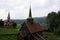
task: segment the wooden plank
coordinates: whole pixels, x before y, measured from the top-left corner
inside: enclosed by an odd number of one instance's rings
[[[44,40],[45,40],[42,36],[37,33],[36,33],[38,36]]]
[[[36,36],[32,34],[33,37],[37,40],[39,40]]]

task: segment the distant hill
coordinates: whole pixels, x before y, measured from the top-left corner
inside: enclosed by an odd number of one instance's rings
[[[16,22],[18,24],[22,24],[23,23],[25,19],[20,20],[18,19],[12,19],[12,21]]]
[[[34,19],[33,17],[34,21],[41,23],[45,23],[46,19],[46,17],[35,17]],[[23,23],[25,19],[20,20],[18,19],[12,19],[12,21],[17,22],[15,23],[22,24]]]
[[[46,19],[46,17],[37,17],[33,19],[35,20],[34,21],[41,23],[45,23]]]

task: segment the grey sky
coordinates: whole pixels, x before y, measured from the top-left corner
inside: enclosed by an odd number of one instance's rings
[[[6,19],[9,11],[10,11],[11,20],[12,19],[26,19],[27,18],[29,13],[30,1],[31,1],[32,16],[35,17],[40,17],[47,16],[48,13],[52,11],[56,11],[56,13],[59,9],[60,11],[60,0],[0,0],[0,19]]]

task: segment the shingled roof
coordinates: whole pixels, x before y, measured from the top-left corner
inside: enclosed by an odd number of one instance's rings
[[[46,28],[42,27],[39,23],[35,23],[35,22],[31,24],[30,22],[26,21],[25,22],[25,23],[27,27],[30,32],[31,33],[42,32],[40,31],[48,30],[48,28]]]

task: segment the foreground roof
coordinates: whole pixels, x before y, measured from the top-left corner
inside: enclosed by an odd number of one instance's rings
[[[27,21],[25,21],[25,23],[27,27],[30,32],[30,33],[34,33],[46,30],[49,30],[47,28],[43,28],[39,23],[34,23],[36,22],[31,23]]]

